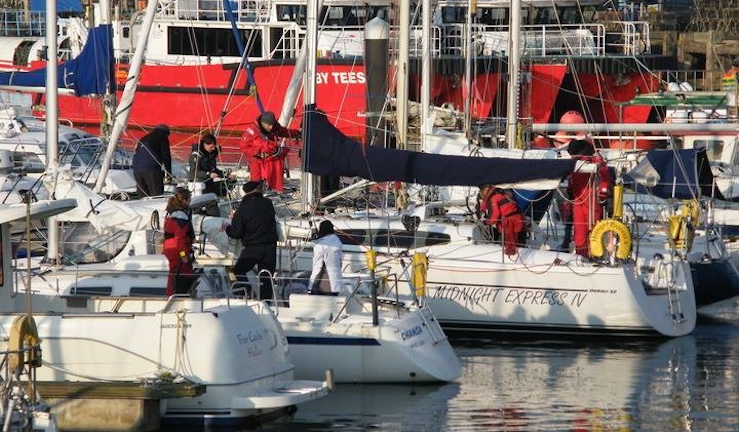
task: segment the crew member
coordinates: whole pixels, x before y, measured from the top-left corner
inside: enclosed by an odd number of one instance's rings
[[[169,263],[169,271],[166,295],[189,293],[194,281],[193,258],[194,260],[193,245],[195,235],[191,219],[189,208],[192,193],[186,188],[178,187],[172,197],[168,200],[164,222],[164,230],[163,253],[167,258]]]
[[[266,180],[269,187],[279,193],[283,192],[284,182],[283,178],[284,172],[284,161],[288,153],[287,149],[279,146],[279,137],[296,139],[300,137],[299,131],[286,128],[279,124],[273,112],[267,111],[257,117],[256,122],[247,127],[241,141],[240,146],[248,161],[251,181],[257,181]]]
[[[579,256],[590,257],[588,239],[592,227],[603,218],[603,204],[607,199],[612,183],[611,176],[605,161],[600,155],[596,153],[593,145],[585,140],[574,140],[569,143],[568,152],[575,159],[597,165],[593,170],[577,169],[570,176],[568,187],[568,191],[572,204],[572,217],[575,251]]]
[[[517,254],[517,245],[525,245],[525,221],[524,216],[510,192],[490,185],[483,186],[481,209],[486,216],[485,223],[495,227],[498,233],[502,234],[502,238],[504,247],[505,254],[510,256]]]

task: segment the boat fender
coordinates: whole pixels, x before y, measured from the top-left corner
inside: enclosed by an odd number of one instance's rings
[[[590,253],[593,258],[603,258],[606,251],[606,245],[604,240],[604,236],[609,233],[615,234],[618,238],[618,242],[615,254],[616,258],[622,260],[628,259],[631,253],[631,249],[632,243],[630,230],[623,222],[613,219],[605,219],[597,223],[593,228],[590,234]]]
[[[412,281],[416,297],[422,297],[426,295],[426,287],[428,267],[429,263],[426,254],[422,252],[417,252],[413,254],[412,263]]]
[[[40,340],[34,319],[27,315],[22,315],[15,318],[10,333],[8,343],[8,367],[10,371],[18,373],[25,363],[34,368],[41,366],[41,357]]]

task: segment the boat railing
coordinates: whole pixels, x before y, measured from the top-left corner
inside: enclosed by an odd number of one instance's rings
[[[570,25],[530,25],[522,26],[520,32],[523,54],[536,57],[555,55],[580,55],[597,56],[604,55],[607,49],[606,27],[602,24],[572,24]],[[448,56],[465,57],[469,51],[475,56],[484,57],[506,55],[509,49],[509,26],[483,25],[475,24],[470,29],[464,24],[444,24],[431,27],[431,45],[432,57],[439,58]],[[419,58],[422,54],[422,31],[420,26],[413,26],[410,32],[410,55]],[[637,26],[627,28],[630,33],[624,34],[624,38],[633,43],[643,37],[636,34]],[[394,27],[391,31],[391,38],[397,39],[398,29]],[[468,48],[468,41],[474,45]]]
[[[45,35],[46,17],[46,13],[43,11],[28,12],[21,10],[3,10],[0,14],[0,36],[14,36],[25,37],[34,36],[41,37]]]
[[[608,31],[606,38],[606,52],[620,53],[626,55],[640,55],[646,53],[651,53],[650,28],[648,22],[640,21],[615,21],[610,23],[607,29],[612,29],[615,31]]]
[[[223,0],[189,0],[183,1],[181,0],[176,2],[160,2],[162,9],[158,12],[162,17],[186,19],[198,21],[222,21],[226,19],[226,13]],[[271,1],[247,1],[235,2],[231,1],[232,11],[238,22],[256,22],[265,23],[270,20]]]

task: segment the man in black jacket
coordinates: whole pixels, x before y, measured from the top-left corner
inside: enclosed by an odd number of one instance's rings
[[[148,196],[158,196],[163,195],[164,189],[164,176],[171,176],[172,169],[169,138],[170,131],[168,125],[160,124],[155,127],[153,131],[141,138],[135,150],[132,163],[133,172],[137,187],[137,193],[140,198]]]
[[[249,181],[242,187],[245,195],[234,214],[230,225],[225,227],[226,234],[231,238],[241,240],[243,248],[233,270],[239,281],[246,281],[246,275],[256,264],[258,273],[264,270],[274,274],[276,267],[276,245],[278,238],[274,207],[270,199],[266,198],[262,195],[265,184],[260,181]],[[269,299],[273,298],[271,279],[264,274],[260,278],[260,299]]]

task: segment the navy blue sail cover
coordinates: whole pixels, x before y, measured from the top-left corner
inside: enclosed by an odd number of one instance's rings
[[[114,63],[112,41],[112,25],[102,25],[96,27],[89,32],[87,42],[78,56],[58,66],[58,89],[72,89],[76,96],[95,95],[104,94],[109,87],[114,83]],[[8,72],[0,73],[0,86],[7,86],[37,88],[46,86],[46,67],[27,72]]]
[[[308,172],[318,175],[358,177],[378,182],[396,181],[426,185],[451,186],[476,186],[484,184],[507,184],[540,180],[561,180],[573,171],[574,159],[520,159],[479,157],[433,154],[363,145],[347,137],[329,122],[325,114],[309,105],[304,112],[304,126],[306,134],[305,168]]]
[[[639,162],[636,167],[624,175],[624,183],[639,192],[651,194],[660,198],[691,199],[702,196],[724,199],[720,191],[715,187],[709,160],[704,147],[697,149],[684,149],[680,150],[664,149],[650,150],[644,159]]]

